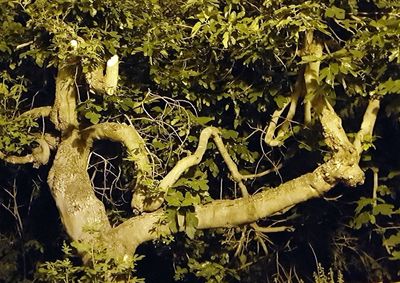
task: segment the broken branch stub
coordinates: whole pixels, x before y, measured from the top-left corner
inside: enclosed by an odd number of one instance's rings
[[[109,95],[114,95],[116,92],[118,84],[119,68],[119,59],[118,55],[114,55],[107,61],[105,71],[105,76],[104,73],[104,67],[100,66],[90,72],[86,74],[86,79],[91,89],[92,90],[97,93],[105,93]]]

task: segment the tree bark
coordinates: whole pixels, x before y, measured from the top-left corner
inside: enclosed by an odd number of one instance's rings
[[[131,218],[115,228],[111,227],[104,205],[95,195],[87,170],[87,166],[90,150],[95,139],[106,139],[121,142],[126,146],[138,170],[140,178],[153,177],[144,142],[136,130],[126,124],[106,123],[79,130],[76,114],[76,89],[74,84],[75,68],[70,66],[60,69],[57,76],[55,104],[50,112],[48,108],[30,112],[35,117],[42,113],[49,116],[61,133],[61,139],[48,178],[48,183],[60,214],[61,220],[69,236],[76,241],[98,241],[109,248],[111,257],[123,259],[130,258],[138,245],[171,232],[162,209],[158,211]],[[313,102],[315,108],[322,126],[325,142],[332,152],[331,159],[318,167],[312,172],[298,177],[272,189],[266,188],[261,192],[249,197],[245,191],[242,198],[231,200],[216,200],[204,205],[195,206],[195,213],[198,220],[197,229],[205,229],[221,227],[230,227],[254,222],[306,200],[319,197],[341,182],[352,187],[363,182],[364,176],[359,164],[364,138],[372,133],[379,107],[379,100],[371,99],[364,116],[361,128],[353,144],[349,141],[339,118],[330,104],[322,98]],[[197,150],[191,155],[179,161],[160,183],[160,191],[167,191],[189,167],[199,164],[207,147],[208,139],[212,137],[236,181],[239,185],[245,177],[240,174],[236,166],[225,149],[218,129],[210,127],[205,129],[200,137]],[[147,197],[147,190],[142,190],[143,198]],[[153,202],[159,206],[162,199]]]

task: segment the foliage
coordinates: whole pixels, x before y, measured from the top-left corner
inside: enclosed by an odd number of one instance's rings
[[[0,87],[0,150],[7,153],[22,153],[22,151],[34,141],[34,138],[28,134],[30,128],[35,128],[39,125],[30,117],[18,116],[20,107],[23,102],[23,98],[22,96],[27,90],[27,81],[22,77],[18,77],[14,79],[6,72],[2,72],[0,75],[1,82]]]
[[[326,275],[324,268],[320,265],[322,264],[318,264],[317,268],[317,272],[313,274],[313,275],[315,282],[316,283],[341,283],[345,282],[343,278],[343,274],[339,271],[335,277],[335,274],[331,267]]]
[[[53,262],[46,262],[39,265],[36,275],[37,280],[44,282],[116,282],[119,280],[124,280],[124,282],[140,283],[145,281],[134,276],[136,262],[143,258],[137,255],[130,260],[124,260],[123,264],[116,263],[107,253],[106,249],[92,245],[90,247],[89,245],[76,242],[72,242],[70,246],[65,243],[63,244],[62,249],[64,256],[64,260],[57,260]],[[85,255],[85,259],[91,263],[83,265],[78,261],[72,248],[80,249]]]
[[[392,260],[400,260],[400,232],[399,228],[392,224],[397,222],[399,218],[400,210],[395,204],[396,197],[395,190],[388,187],[393,183],[393,179],[397,180],[398,172],[392,171],[386,176],[379,179],[384,183],[376,188],[376,196],[372,198],[361,197],[357,202],[354,218],[351,225],[356,229],[360,229],[364,226],[369,226],[373,227],[372,233],[377,234],[377,236],[381,238],[381,243],[390,255]],[[396,186],[399,181],[395,181]]]

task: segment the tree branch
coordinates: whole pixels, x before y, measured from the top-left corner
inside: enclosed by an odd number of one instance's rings
[[[57,206],[61,220],[66,231],[71,238],[76,241],[84,240],[89,241],[93,240],[94,235],[93,232],[107,232],[111,227],[103,203],[95,196],[87,170],[87,163],[91,146],[80,134],[78,130],[74,129],[60,143],[52,166],[49,172],[47,181],[51,192]]]
[[[34,119],[41,117],[46,117],[50,116],[50,115],[52,108],[51,106],[43,106],[45,107],[40,107],[34,108],[23,113],[18,117],[26,117],[28,116]]]
[[[102,65],[86,75],[86,79],[90,86],[95,92],[104,93],[111,95],[115,94],[116,89],[118,84],[119,66],[119,59],[117,55],[115,55],[109,59],[106,64],[106,71],[104,76],[103,74],[104,68]]]
[[[159,185],[159,190],[164,194],[176,182],[187,169],[200,163],[207,148],[207,144],[210,138],[212,137],[231,174],[234,181],[238,183],[239,187],[241,190],[242,196],[247,196],[248,192],[243,180],[247,179],[251,177],[256,177],[259,175],[249,175],[251,176],[242,175],[239,171],[236,164],[230,156],[220,136],[220,132],[217,128],[213,127],[208,127],[203,129],[200,135],[198,147],[194,153],[178,161],[174,167],[162,180]],[[264,175],[268,173],[267,171]]]
[[[64,132],[73,128],[77,128],[78,124],[76,109],[76,102],[77,92],[75,82],[76,65],[72,65],[68,66],[60,67],[56,79],[56,87],[55,100],[50,115],[50,119],[58,130]]]
[[[15,155],[8,156],[1,152],[0,153],[0,158],[9,163],[16,164],[24,164],[33,163],[33,168],[37,168],[48,163],[50,156],[50,148],[48,144],[45,139],[39,139],[35,141],[40,145],[38,146],[33,149],[31,154],[28,154],[24,156],[13,156]]]
[[[289,127],[292,120],[296,112],[297,104],[299,99],[302,95],[304,87],[303,78],[305,72],[301,72],[298,76],[295,84],[293,93],[292,93],[289,101],[280,109],[274,111],[271,121],[267,127],[266,134],[264,140],[270,147],[279,146],[283,145],[285,138],[289,133]],[[281,118],[284,111],[290,104],[288,112],[282,124],[278,127],[279,118]],[[279,129],[277,134],[275,134],[277,127]]]
[[[268,189],[254,195],[231,200],[216,200],[208,204],[196,206],[195,211],[198,221],[197,229],[203,229],[229,227],[251,223],[276,213],[294,205],[312,198],[319,197],[341,182],[354,186],[363,182],[364,178],[363,172],[358,165],[358,154],[354,147],[348,140],[342,127],[340,119],[327,101],[320,108],[320,120],[322,124],[326,141],[333,151],[333,155],[331,159],[318,167],[312,172],[286,182],[276,188]],[[156,230],[166,233],[171,233],[168,228],[168,223],[161,225],[159,223],[165,223],[165,217],[162,210],[129,219],[110,231],[110,236],[113,240],[117,238],[125,244],[126,252],[131,253],[140,243],[157,238],[161,235]],[[203,131],[200,139],[199,146],[194,155],[185,158],[178,162],[172,177],[176,181],[183,172],[190,164],[194,165],[200,162],[199,158],[204,152],[207,144],[206,142],[213,132],[212,128],[208,128]],[[172,179],[169,184],[174,184]]]
[[[143,139],[133,127],[125,124],[111,123],[103,123],[101,124],[95,125],[85,129],[81,132],[81,136],[90,144],[96,139],[105,139],[123,143],[127,148],[130,158],[134,162],[137,169],[136,172],[136,185],[134,189],[134,194],[132,198],[131,207],[143,211],[156,210],[152,207],[156,206],[158,208],[164,200],[158,196],[151,193],[149,186],[144,183],[152,179],[152,168],[148,156],[149,154],[147,150]]]
[[[357,134],[353,143],[359,155],[360,155],[363,150],[362,147],[362,143],[365,139],[367,136],[372,137],[374,127],[377,117],[378,112],[380,107],[380,100],[375,98],[372,98],[369,102],[367,109],[364,114],[362,123],[359,131]]]
[[[285,139],[289,134],[289,126],[296,112],[297,104],[300,97],[304,97],[304,122],[306,126],[311,123],[311,111],[313,102],[312,101],[318,88],[318,83],[320,63],[318,59],[317,61],[306,64],[304,69],[299,74],[296,81],[293,93],[291,94],[290,101],[284,104],[284,105],[281,109],[277,110],[273,113],[272,119],[268,126],[264,140],[269,146],[279,146],[283,145]],[[322,45],[314,40],[312,31],[306,31],[305,36],[305,41],[303,50],[300,52],[303,54],[313,55],[318,58],[322,56]],[[282,125],[278,126],[279,119],[284,111],[290,104],[290,107]],[[278,133],[275,133],[278,127],[279,127]]]
[[[23,164],[34,163],[33,167],[37,168],[48,163],[50,156],[50,147],[56,146],[56,141],[50,138],[50,135],[40,135],[36,141],[39,145],[39,146],[33,149],[31,154],[28,154],[24,156],[7,155],[0,151],[0,159],[13,164]],[[18,117],[30,117],[34,119],[41,117],[45,117],[49,116],[52,109],[51,105],[43,107],[34,108],[23,113]],[[37,136],[35,133],[33,136]]]
[[[15,155],[9,156],[6,155],[2,152],[0,152],[0,159],[12,164],[24,164],[33,163],[34,161],[33,155],[31,154],[30,154],[23,156],[13,156]]]

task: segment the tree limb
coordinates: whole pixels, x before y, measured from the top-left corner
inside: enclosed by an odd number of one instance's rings
[[[159,185],[160,191],[164,193],[177,181],[186,170],[193,166],[198,165],[201,161],[204,154],[207,148],[207,144],[210,138],[212,137],[231,174],[234,181],[238,183],[239,187],[241,190],[242,196],[247,196],[248,192],[243,180],[248,179],[249,176],[243,175],[238,170],[237,166],[229,154],[221,138],[220,132],[217,128],[213,127],[208,127],[203,129],[200,135],[199,142],[196,150],[193,154],[186,157],[178,161],[174,167],[161,181]],[[251,175],[250,177],[256,177],[256,175]]]
[[[2,152],[0,152],[0,159],[12,164],[25,164],[32,163],[34,162],[34,158],[32,154],[30,154],[23,156],[13,156],[15,155],[9,156],[6,155]]]
[[[102,65],[86,75],[86,79],[90,87],[96,92],[101,93],[105,93],[109,95],[114,95],[118,85],[119,65],[119,59],[117,55],[114,55],[107,61],[106,66],[106,72],[103,76],[104,68]]]
[[[364,178],[363,172],[358,165],[358,154],[354,147],[349,141],[341,125],[341,121],[327,101],[320,111],[320,120],[323,126],[325,138],[333,150],[333,155],[331,159],[318,167],[312,172],[286,182],[276,188],[268,189],[254,195],[231,200],[216,200],[208,204],[195,206],[195,211],[198,221],[197,229],[205,229],[223,227],[231,227],[251,223],[309,199],[319,197],[341,182],[354,186],[363,182]],[[125,247],[129,253],[133,252],[137,245],[143,242],[154,239],[161,235],[154,230],[161,230],[165,233],[170,233],[167,224],[160,225],[165,219],[163,210],[128,219],[122,224],[111,230],[109,235],[113,241],[117,238],[125,243]],[[212,135],[212,129],[203,132],[196,153],[204,154],[207,139]],[[192,155],[181,160],[187,165],[199,162],[198,156]],[[177,165],[174,169],[182,173],[187,166]],[[178,178],[178,174],[174,174],[174,178]]]
[[[356,149],[359,154],[363,151],[362,147],[362,143],[367,136],[372,137],[374,127],[377,117],[378,112],[380,107],[380,100],[375,98],[372,98],[369,102],[367,109],[364,114],[362,123],[359,131],[357,134],[353,143]]]
[[[46,140],[42,138],[35,141],[40,145],[38,146],[33,149],[31,154],[28,154],[24,156],[7,155],[2,152],[0,152],[0,159],[12,164],[26,164],[33,163],[33,168],[37,168],[48,163],[50,156],[50,149],[49,145],[46,141]]]
[[[136,168],[136,185],[134,189],[134,194],[132,198],[131,207],[141,211],[156,210],[152,207],[158,208],[164,200],[157,195],[152,195],[149,186],[143,183],[152,179],[152,168],[148,156],[149,154],[147,150],[143,139],[133,127],[125,124],[111,123],[102,123],[86,128],[81,132],[81,136],[90,144],[97,139],[105,139],[117,142],[120,142],[125,145],[132,161],[134,161]]]
[[[91,147],[81,135],[78,130],[74,129],[60,143],[51,168],[49,172],[47,181],[51,192],[57,206],[61,220],[66,231],[71,238],[76,241],[92,241],[97,232],[105,232],[109,230],[111,226],[108,220],[104,205],[95,195],[87,170],[87,163]]]
[[[271,121],[267,127],[266,134],[264,140],[269,146],[281,146],[284,142],[285,137],[289,134],[289,127],[292,120],[296,112],[297,104],[299,99],[302,95],[304,87],[303,78],[305,72],[301,72],[298,76],[295,84],[293,92],[291,95],[289,102],[285,103],[281,109],[274,111]],[[287,114],[282,124],[278,127],[278,122],[287,106],[290,106]],[[277,128],[279,127],[278,133],[275,133]]]
[[[50,115],[50,119],[58,130],[62,132],[73,129],[73,128],[77,128],[78,124],[76,109],[76,102],[77,92],[75,82],[76,65],[68,65],[70,66],[59,67],[56,79],[56,86],[55,99]]]
[[[300,97],[304,97],[304,121],[305,125],[311,124],[311,111],[313,102],[312,101],[318,88],[318,83],[320,62],[319,60],[306,64],[304,69],[299,74],[296,81],[293,93],[291,94],[289,102],[285,103],[281,109],[276,110],[273,114],[272,119],[267,128],[264,140],[269,146],[279,146],[283,145],[285,139],[289,134],[289,126],[296,112],[297,104]],[[306,31],[304,47],[301,53],[306,54],[313,55],[318,58],[322,56],[322,45],[314,40],[312,31]],[[284,111],[290,104],[290,107],[282,125],[278,126],[279,119]],[[277,128],[279,128],[277,134],[276,132]]]
[[[52,108],[51,106],[43,106],[45,107],[40,107],[34,108],[23,113],[18,117],[26,117],[28,116],[34,119],[41,117],[46,117],[50,116],[50,115]]]
[[[0,151],[0,159],[13,164],[23,164],[34,163],[33,167],[37,168],[48,163],[50,156],[50,147],[56,146],[56,141],[46,134],[47,135],[40,135],[36,141],[39,145],[39,146],[33,149],[31,154],[28,154],[24,156],[7,155]],[[52,109],[52,106],[46,106],[44,107],[34,108],[23,113],[18,117],[30,117],[34,119],[41,117],[45,117],[49,116]],[[37,136],[36,133],[32,135]]]

